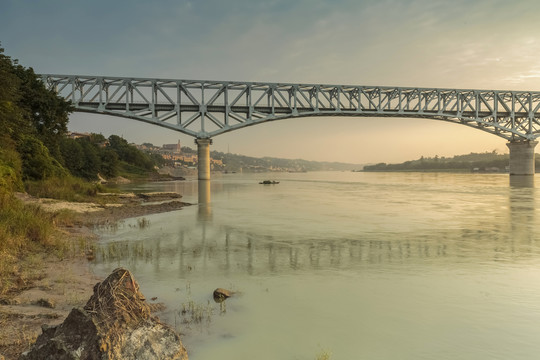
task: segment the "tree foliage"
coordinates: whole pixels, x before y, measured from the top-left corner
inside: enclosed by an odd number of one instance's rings
[[[76,139],[68,138],[63,139],[60,145],[60,151],[64,162],[64,166],[75,176],[90,180],[96,180],[99,174],[107,178],[118,176],[119,168],[119,160],[118,156],[114,150],[106,145],[106,140],[102,135],[96,134],[92,134],[88,137],[84,137]]]
[[[3,148],[18,152],[21,165],[19,169],[13,168],[14,173],[19,173],[22,180],[39,180],[52,176],[68,174],[61,166],[62,161],[59,150],[59,143],[66,133],[68,117],[71,110],[71,105],[46,88],[31,68],[25,68],[16,61],[5,55],[3,49],[0,49],[0,125],[2,132],[0,139]]]
[[[73,109],[71,104],[58,96],[55,92],[47,89],[31,68],[25,68],[4,54],[4,50],[0,48],[0,132],[0,173],[3,179],[0,184],[6,187],[9,178],[10,187],[20,188],[21,181],[44,180],[51,177],[61,177],[71,175],[89,180],[97,179],[99,173],[107,178],[118,176],[123,162],[137,170],[137,173],[152,171],[158,159],[143,153],[119,136],[113,135],[107,139],[102,134],[92,134],[87,137],[72,139],[67,137],[67,127],[70,113]]]
[[[111,135],[108,139],[109,144],[108,146],[112,149],[118,154],[119,160],[123,161],[134,166],[142,169],[151,170],[154,168],[154,163],[149,155],[140,151],[134,146],[129,144],[126,140],[119,136],[115,135]]]

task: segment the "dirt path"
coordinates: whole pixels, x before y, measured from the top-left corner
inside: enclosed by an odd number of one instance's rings
[[[0,359],[15,359],[32,344],[40,333],[42,325],[56,325],[62,322],[73,307],[83,306],[92,294],[93,286],[101,280],[92,273],[90,263],[92,255],[85,250],[93,242],[98,240],[91,230],[93,226],[116,222],[121,219],[181,209],[183,206],[190,205],[177,200],[175,195],[161,193],[126,201],[122,204],[105,205],[68,203],[20,196],[24,201],[33,202],[39,201],[46,210],[48,205],[51,211],[67,208],[78,213],[74,226],[65,227],[60,230],[71,245],[62,259],[57,256],[49,255],[36,261],[37,276],[28,283],[21,284],[19,293],[0,299]],[[162,202],[148,204],[147,201]]]

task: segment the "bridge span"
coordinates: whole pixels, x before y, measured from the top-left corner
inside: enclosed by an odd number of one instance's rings
[[[510,175],[531,175],[535,172],[534,151],[540,132],[540,92],[521,91],[368,86],[247,82],[163,79],[44,74],[40,77],[45,85],[73,104],[75,111],[117,116],[144,122],[180,132],[194,137],[198,148],[199,164],[199,180],[210,180],[210,168],[209,153],[213,137],[231,131],[266,122],[291,118],[316,116],[394,117],[431,119],[461,124],[507,139],[510,152]]]

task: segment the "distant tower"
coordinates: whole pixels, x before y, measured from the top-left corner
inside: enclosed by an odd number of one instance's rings
[[[181,142],[182,141],[178,140],[176,152],[179,153],[181,153]]]

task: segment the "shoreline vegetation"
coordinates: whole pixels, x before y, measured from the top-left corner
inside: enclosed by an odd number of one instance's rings
[[[422,157],[416,160],[411,160],[396,164],[379,163],[374,165],[365,165],[362,171],[367,172],[382,172],[386,171],[407,172],[467,172],[490,173],[501,173],[508,172],[509,160],[509,154],[499,154],[495,151],[482,153],[472,153],[465,155],[458,155],[451,157]],[[540,165],[540,158],[537,157],[539,165]]]
[[[126,196],[101,184],[102,178],[110,180],[125,178],[138,181],[173,180],[170,176],[158,174],[156,170],[160,164],[160,157],[142,152],[119,136],[112,135],[108,138],[98,134],[82,139],[68,137],[67,125],[73,109],[71,103],[59,97],[39,80],[32,68],[26,68],[4,54],[4,49],[0,47],[0,160],[0,358],[17,359],[22,351],[26,350],[40,332],[42,324],[54,325],[61,323],[73,306],[81,306],[88,299],[97,280],[88,267],[96,237],[91,231],[92,227],[101,223],[113,223],[120,219],[179,209],[187,204],[180,201],[178,194],[160,194],[159,204],[140,205],[154,196]]]
[[[138,194],[126,193],[95,195],[94,202],[72,202],[31,196],[26,193],[14,193],[12,203],[33,212],[34,216],[43,219],[51,224],[47,231],[45,243],[29,248],[15,258],[0,260],[3,270],[0,297],[0,355],[8,359],[17,359],[21,353],[27,350],[40,334],[43,323],[49,326],[61,324],[73,307],[82,306],[92,294],[93,287],[99,280],[91,271],[90,267],[97,238],[93,231],[96,226],[113,226],[118,220],[180,209],[191,204],[180,202],[178,193],[152,193]],[[160,202],[155,204],[145,203]]]

